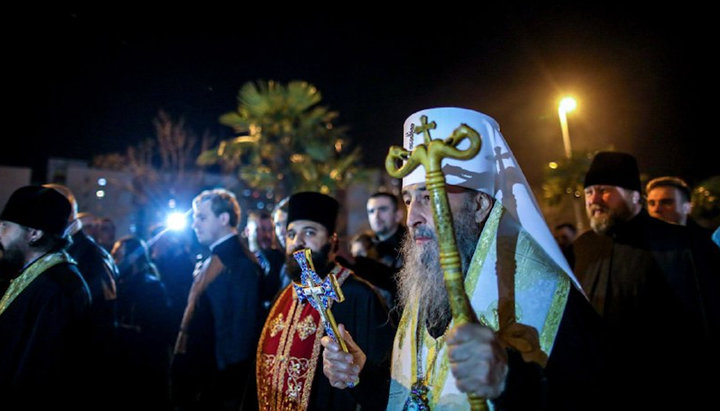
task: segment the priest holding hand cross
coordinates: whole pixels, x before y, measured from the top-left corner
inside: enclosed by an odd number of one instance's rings
[[[338,246],[335,226],[340,204],[333,198],[317,192],[300,192],[289,197],[286,242],[287,270],[293,281],[276,298],[265,323],[258,346],[256,368],[259,410],[356,409],[357,405],[369,410],[385,408],[389,383],[389,357],[394,333],[384,303],[373,287],[346,268],[334,261]],[[322,372],[320,339],[326,334],[334,341],[345,342],[350,353],[357,344],[367,348],[367,356],[358,357],[353,367],[364,370],[347,383],[331,384]],[[337,328],[332,324],[337,321]]]

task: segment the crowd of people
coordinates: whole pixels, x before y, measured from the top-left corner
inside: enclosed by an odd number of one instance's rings
[[[470,160],[444,159],[445,188],[465,292],[475,320],[456,321],[445,282],[439,231],[446,229],[435,218],[434,187],[426,183],[426,172],[421,166],[403,177],[401,196],[378,190],[366,202],[369,230],[355,233],[342,245],[336,227],[343,204],[331,195],[308,191],[296,192],[279,202],[271,213],[252,211],[241,228],[243,211],[233,193],[221,187],[199,192],[192,204],[192,227],[196,241],[207,251],[197,260],[183,235],[156,226],[145,240],[135,235],[115,239],[113,223],[81,213],[71,189],[57,184],[24,186],[13,193],[0,213],[0,396],[4,409],[70,406],[74,409],[229,410],[470,409],[469,397],[476,398],[499,410],[686,409],[709,403],[714,381],[707,378],[719,365],[712,348],[720,345],[720,245],[712,242],[713,227],[692,220],[690,186],[677,176],[660,176],[641,186],[638,162],[630,153],[599,152],[585,175],[585,206],[591,229],[580,233],[572,223],[548,226],[518,163],[494,119],[478,112],[459,108],[433,108],[412,114],[405,123],[403,149],[410,154],[420,143],[476,134],[481,140],[480,152]],[[311,261],[303,263],[293,253],[310,249]],[[322,284],[308,284],[315,274]]]

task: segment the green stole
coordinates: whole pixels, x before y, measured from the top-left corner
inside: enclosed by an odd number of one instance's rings
[[[9,305],[41,274],[50,268],[61,263],[75,262],[64,250],[60,252],[50,253],[38,258],[23,270],[19,276],[11,281],[9,286],[4,295],[0,301],[0,316],[4,312]]]
[[[502,204],[496,203],[493,208],[480,236],[464,282],[471,304],[481,323],[493,329],[502,341],[520,352],[526,361],[532,361],[544,365],[551,350],[557,332],[571,284],[568,276],[547,256],[543,250],[506,212]],[[429,409],[469,409],[466,395],[457,391],[453,383],[447,358],[444,335],[434,339],[427,331],[424,323],[419,325],[419,300],[408,304],[400,321],[393,349],[392,378],[388,410],[399,410],[403,408],[411,386],[417,382],[417,377],[421,375],[428,390]],[[509,271],[512,291],[509,298],[496,290],[508,284],[507,278],[503,279],[503,271]],[[525,301],[536,299],[542,302],[538,305],[526,305]],[[422,360],[418,362],[418,349]],[[539,307],[530,311],[529,307]]]

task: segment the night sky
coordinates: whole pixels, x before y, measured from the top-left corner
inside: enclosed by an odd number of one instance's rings
[[[125,151],[127,146],[155,136],[152,122],[161,108],[176,117],[182,116],[197,135],[207,131],[218,137],[229,137],[233,132],[217,122],[219,116],[235,108],[237,92],[245,82],[259,80],[306,80],[323,93],[323,104],[341,113],[336,124],[348,126],[350,139],[363,147],[365,166],[381,167],[389,144],[401,144],[402,124],[409,113],[433,106],[458,106],[476,109],[495,118],[532,185],[538,186],[544,164],[564,157],[556,101],[568,92],[578,99],[579,109],[569,114],[569,131],[575,150],[614,148],[637,155],[642,172],[651,177],[667,174],[681,175],[692,184],[720,172],[717,153],[708,146],[716,141],[717,78],[713,14],[703,9],[672,9],[603,5],[589,7],[480,5],[479,12],[458,8],[447,10],[415,8],[395,13],[363,3],[364,9],[338,12],[331,6],[315,10],[290,10],[278,5],[265,9],[207,5],[160,10],[138,9],[123,3],[96,9],[71,8],[16,10],[6,12],[4,75],[7,93],[4,115],[6,130],[0,165],[33,166],[39,183],[48,156],[90,160],[96,154]]]

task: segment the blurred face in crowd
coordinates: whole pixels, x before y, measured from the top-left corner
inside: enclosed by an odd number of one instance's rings
[[[362,240],[356,240],[351,243],[351,247],[350,251],[352,256],[355,257],[361,256],[363,257],[367,257],[368,252],[366,243]]]
[[[0,266],[5,273],[15,273],[21,270],[25,263],[25,257],[28,251],[28,244],[30,240],[30,230],[27,228],[15,223],[7,221],[0,221]]]
[[[111,254],[118,269],[120,277],[125,277],[130,273],[131,269],[131,265],[127,256],[126,248],[123,242],[117,240],[112,247]]]
[[[192,227],[197,237],[199,243],[205,245],[210,245],[230,232],[229,225],[229,215],[226,211],[216,217],[211,208],[211,201],[200,201],[197,205],[193,204],[193,220]]]
[[[286,238],[287,228],[286,230],[287,222],[287,212],[280,210],[276,210],[273,215],[273,222],[275,234],[278,241],[283,250],[286,246]]]
[[[312,258],[313,264],[316,270],[321,276],[325,273],[330,261],[331,237],[324,225],[308,220],[295,220],[289,224],[287,228],[286,245],[286,260],[288,272],[293,280],[300,281],[300,269],[292,253],[308,247],[312,252]]]
[[[261,250],[268,250],[272,248],[273,242],[274,229],[272,220],[269,218],[264,219],[260,218],[248,222],[248,239],[250,243],[256,245]]]
[[[566,226],[562,226],[564,227],[554,228],[553,235],[557,243],[561,248],[565,248],[570,246],[576,237],[576,233],[570,228]]]
[[[611,229],[620,223],[627,221],[636,215],[641,210],[640,197],[639,192],[616,186],[606,185],[594,185],[584,188],[586,209],[591,226],[594,231],[599,234],[605,234]]]
[[[366,208],[367,208],[368,220],[371,228],[379,238],[383,239],[388,237],[395,233],[401,221],[403,216],[401,211],[397,209],[390,199],[384,196],[378,196],[368,200]]]
[[[647,192],[647,205],[648,213],[653,217],[675,224],[686,225],[688,216],[691,210],[691,203],[685,199],[679,189],[671,186],[658,186]]]

